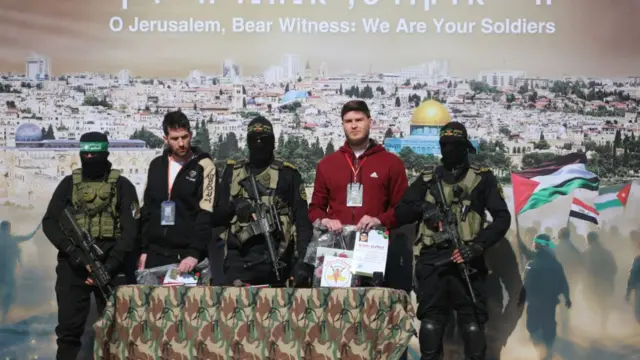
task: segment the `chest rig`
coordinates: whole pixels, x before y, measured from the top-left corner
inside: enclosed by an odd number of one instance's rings
[[[76,220],[79,226],[89,232],[94,239],[114,239],[119,238],[120,234],[119,219],[119,213],[117,210],[117,189],[116,184],[121,172],[114,169],[110,171],[106,181],[89,181],[82,179],[82,169],[74,169],[72,173],[73,185],[72,201],[73,205],[77,210]]]
[[[290,207],[283,199],[276,195],[276,190],[278,183],[280,170],[284,167],[296,168],[292,165],[276,158],[269,167],[260,174],[255,175],[256,182],[259,188],[262,204],[272,209],[273,214],[279,221],[279,227],[273,220],[268,225],[274,229],[281,230],[279,234],[275,234],[280,242],[278,251],[280,256],[286,251],[290,243],[295,240],[295,228]],[[230,192],[231,197],[230,201],[240,198],[247,200],[255,207],[257,205],[255,200],[251,198],[243,183],[248,183],[249,175],[248,163],[246,160],[236,161],[231,160],[227,162],[227,166],[232,166],[233,168]],[[258,227],[252,218],[242,219],[235,215],[232,220],[229,227],[228,232],[223,233],[223,239],[227,240],[227,233],[233,234],[238,241],[242,244],[252,237],[261,234],[257,231]]]
[[[479,214],[471,208],[471,194],[480,182],[482,178],[480,174],[487,169],[479,169],[475,167],[471,167],[460,182],[453,184],[448,184],[436,178],[433,170],[425,172],[422,175],[425,182],[429,184],[429,188],[435,186],[435,181],[441,181],[443,191],[448,205],[455,214],[457,221],[457,228],[460,239],[464,242],[471,242],[477,235],[483,227],[485,220],[485,214]],[[423,248],[444,245],[439,243],[437,239],[434,235],[435,231],[422,221],[419,227],[418,235],[414,243],[414,255],[418,256]],[[427,191],[424,201],[431,204],[436,205],[436,201],[431,191]],[[462,190],[455,191],[456,187]],[[464,212],[463,208],[470,209]]]

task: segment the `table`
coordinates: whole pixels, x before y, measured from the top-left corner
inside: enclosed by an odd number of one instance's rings
[[[199,359],[203,360],[230,359],[291,359],[397,360],[406,349],[410,340],[416,333],[413,324],[415,313],[409,297],[405,291],[381,288],[317,288],[311,289],[208,287],[171,287],[134,285],[118,287],[103,315],[94,326],[96,333],[94,349],[96,359],[113,360]]]

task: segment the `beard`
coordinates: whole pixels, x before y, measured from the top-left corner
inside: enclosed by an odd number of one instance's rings
[[[347,143],[351,146],[360,146],[366,143],[368,143],[369,139],[370,131],[368,131],[362,136],[358,138],[354,139],[348,136],[350,135],[345,131],[345,135],[347,139]]]
[[[181,148],[180,147],[168,145],[169,149],[171,155],[175,157],[184,157],[189,153],[190,149],[190,144],[187,144],[187,145]]]

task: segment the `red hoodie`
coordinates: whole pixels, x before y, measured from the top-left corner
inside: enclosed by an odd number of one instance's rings
[[[372,141],[372,145],[356,160],[354,152],[346,143],[337,151],[323,158],[317,166],[314,187],[311,201],[309,205],[309,218],[312,223],[319,219],[328,218],[338,220],[344,225],[356,225],[364,215],[376,217],[381,221],[382,225],[389,229],[394,227],[396,222],[393,211],[408,187],[408,180],[403,162],[394,154],[386,151],[384,147]],[[357,182],[363,185],[363,207],[347,207],[347,185],[353,181],[353,172],[347,157],[356,169],[359,163],[360,167],[357,176]]]

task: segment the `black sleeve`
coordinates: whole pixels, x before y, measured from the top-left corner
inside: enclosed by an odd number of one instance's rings
[[[138,230],[140,213],[140,208],[137,193],[133,184],[126,178],[121,176],[118,181],[118,192],[117,207],[119,214],[120,229],[121,235],[114,247],[110,252],[105,263],[105,265],[110,273],[118,270],[124,263],[125,256],[134,250],[138,234]]]
[[[72,205],[71,197],[72,195],[72,180],[71,176],[66,176],[59,184],[55,190],[50,201],[42,221],[42,231],[49,240],[59,251],[64,252],[71,246],[73,245],[62,229],[58,221],[58,217],[62,214],[66,207]]]
[[[428,183],[424,181],[423,176],[419,176],[408,188],[401,200],[394,210],[394,214],[397,222],[396,226],[398,227],[413,223],[421,220],[422,216],[422,206],[425,201],[425,199],[428,189]]]
[[[140,247],[141,253],[146,253],[148,249],[149,243],[149,228],[151,221],[151,215],[150,207],[154,206],[155,202],[153,198],[153,194],[150,190],[150,185],[153,181],[152,176],[153,172],[152,169],[157,161],[155,159],[150,163],[147,175],[147,180],[143,196],[143,205],[141,209],[141,216],[140,221],[141,225],[140,232]]]
[[[296,249],[299,259],[303,259],[306,254],[307,248],[313,235],[313,227],[309,219],[308,212],[308,206],[306,192],[302,178],[298,170],[293,169],[289,191],[290,202],[293,213],[293,220],[296,227],[297,249]]]
[[[211,226],[211,220],[215,199],[215,195],[217,183],[217,174],[215,165],[210,157],[201,159],[198,163],[202,168],[202,183],[199,190],[199,203],[194,226],[194,235],[189,248],[184,255],[189,256],[196,258],[200,262],[207,258],[209,245],[213,240],[213,230]]]
[[[503,191],[492,172],[488,171],[483,174],[482,188],[483,192],[483,197],[485,201],[485,207],[489,212],[492,218],[492,222],[488,226],[481,230],[474,241],[480,244],[486,249],[492,246],[505,236],[511,224],[511,215],[504,198]]]
[[[211,218],[211,227],[227,227],[232,220],[235,214],[235,210],[232,202],[230,193],[233,170],[233,165],[227,165],[224,170],[219,183],[216,189],[215,199],[216,198],[214,209]]]

